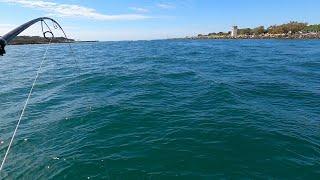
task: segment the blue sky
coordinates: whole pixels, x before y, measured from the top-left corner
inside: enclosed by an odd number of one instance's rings
[[[266,1],[248,0],[32,0],[0,0],[0,10],[1,14],[0,29],[0,34],[3,34],[16,26],[34,18],[42,16],[49,16],[54,18],[59,21],[71,37],[80,40],[131,40],[168,38],[189,36],[201,33],[206,33],[222,31],[228,31],[232,25],[237,25],[241,27],[252,27],[260,25],[266,26],[283,23],[292,20],[307,22],[313,24],[320,23],[320,0],[270,0]],[[28,35],[39,35],[39,25],[24,33]]]

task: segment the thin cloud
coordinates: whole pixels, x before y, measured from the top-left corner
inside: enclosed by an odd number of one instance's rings
[[[158,2],[157,7],[164,9],[173,9],[176,7],[174,5],[166,3],[159,3]]]
[[[11,28],[16,26],[12,24],[0,24],[0,28]]]
[[[11,30],[16,26],[12,24],[0,24],[0,36],[5,33],[6,33],[10,30]]]
[[[97,20],[107,21],[122,20],[140,20],[152,18],[150,16],[146,16],[141,14],[123,14],[111,15],[103,14],[98,12],[94,9],[82,6],[70,4],[63,4],[52,2],[45,1],[41,0],[0,0],[0,2],[4,2],[14,4],[20,5],[24,7],[39,9],[47,12],[53,15],[61,16],[66,17],[83,17],[92,19]]]
[[[136,7],[131,7],[128,9],[130,9],[137,12],[142,13],[146,13],[150,12],[149,9],[142,8]]]

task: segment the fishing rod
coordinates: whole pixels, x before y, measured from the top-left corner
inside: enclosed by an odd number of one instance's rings
[[[45,17],[39,17],[41,18],[34,19],[18,27],[1,37],[0,38],[0,54],[2,57],[5,53],[5,46],[9,43],[22,32],[34,24],[38,22],[41,22],[42,33],[43,33],[44,38],[48,39],[48,45],[44,54],[39,68],[38,69],[37,73],[30,90],[26,101],[24,105],[12,136],[4,156],[1,164],[0,165],[0,174],[3,169],[5,163],[10,150],[22,119],[30,98],[32,94],[33,90],[38,78],[43,65],[46,59],[47,54],[49,46],[54,38],[54,34],[53,33],[48,25],[45,20],[48,20],[53,22],[53,27],[56,29],[60,29],[64,35],[66,40],[68,38],[65,32],[58,22],[51,18]],[[72,49],[70,43],[69,46],[71,52],[75,59],[76,59],[76,57]],[[44,32],[44,25],[46,26],[48,30]],[[51,36],[52,37],[47,37],[48,32]]]
[[[47,17],[41,17],[32,20],[18,27],[13,30],[2,36],[0,36],[0,56],[2,56],[6,53],[5,48],[5,46],[9,44],[12,40],[25,30],[34,24],[38,22],[41,22],[41,24],[43,35],[46,39],[50,39],[45,35],[49,33],[52,37],[51,38],[55,37],[54,36],[50,28],[46,22],[45,21],[45,20],[49,20],[53,22],[55,28],[59,28],[62,31],[66,39],[66,35],[64,31],[58,22],[51,18]],[[44,31],[43,27],[43,23],[46,25],[49,30],[48,31]]]

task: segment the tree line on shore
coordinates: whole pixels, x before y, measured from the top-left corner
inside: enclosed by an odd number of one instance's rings
[[[308,25],[308,23],[304,23],[295,21],[291,21],[291,22],[279,25],[273,25],[267,28],[263,27],[265,26],[261,26],[251,29],[253,28],[248,28],[238,29],[238,35],[253,35],[272,34],[287,34],[306,33],[320,33],[320,24],[312,25]],[[231,31],[228,32],[210,33],[206,36],[226,36],[231,34]],[[199,34],[198,37],[204,36],[205,35]]]
[[[10,45],[14,45],[31,44],[45,44],[49,43],[49,40],[43,37],[35,36],[19,36],[14,39],[14,40],[9,43]],[[75,40],[71,39],[67,39],[63,37],[54,37],[51,41],[51,43],[60,43],[71,42],[75,42]]]

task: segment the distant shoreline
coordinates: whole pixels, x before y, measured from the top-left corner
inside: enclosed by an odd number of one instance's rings
[[[233,26],[231,31],[225,32],[215,32],[207,34],[208,35],[199,34],[193,37],[185,37],[185,39],[320,39],[320,24],[307,25],[309,24],[307,23],[298,22],[294,21],[284,24],[278,25],[274,25],[267,28],[263,26],[259,26],[254,28],[245,28],[239,29],[238,26]]]
[[[239,36],[235,38],[235,37],[226,36],[206,37],[190,37],[174,38],[164,39],[144,40],[135,40],[138,41],[149,41],[178,40],[278,40],[320,40],[320,34],[315,35],[317,36],[304,36],[306,35],[300,36],[281,35],[277,36]],[[37,41],[29,39],[27,40],[21,41],[21,39],[19,39],[20,35],[17,39],[13,40],[9,45],[35,45],[48,44],[49,40],[43,38],[41,41]],[[95,40],[91,41],[76,41],[72,39],[68,39],[62,38],[60,40],[56,40],[51,42],[51,44],[55,44],[74,43],[87,43],[108,42],[123,42],[123,40],[119,41],[99,41]],[[24,37],[33,38],[35,37],[24,36]],[[131,40],[127,40],[125,41],[132,42],[132,40]]]
[[[306,33],[304,34],[272,34],[254,35],[240,35],[236,37],[233,37],[229,35],[215,36],[206,36],[190,37],[180,38],[183,39],[197,40],[200,39],[237,39],[241,40],[242,39],[257,39],[255,40],[262,39],[286,39],[290,40],[290,39],[294,40],[298,39],[305,40],[311,39],[309,40],[316,39],[320,39],[320,33]]]
[[[63,37],[54,37],[54,38],[50,40],[43,37],[37,36],[18,36],[9,43],[9,45],[17,45],[34,44],[48,44],[51,40],[51,43],[72,43],[76,41],[72,39],[68,39]]]
[[[17,36],[13,41],[8,44],[11,45],[22,45],[39,44],[48,44],[50,41],[50,40],[43,37],[37,36]],[[91,42],[99,42],[97,41],[76,41],[73,39],[69,39],[62,37],[54,37],[51,41],[52,45],[53,44],[68,43]]]

